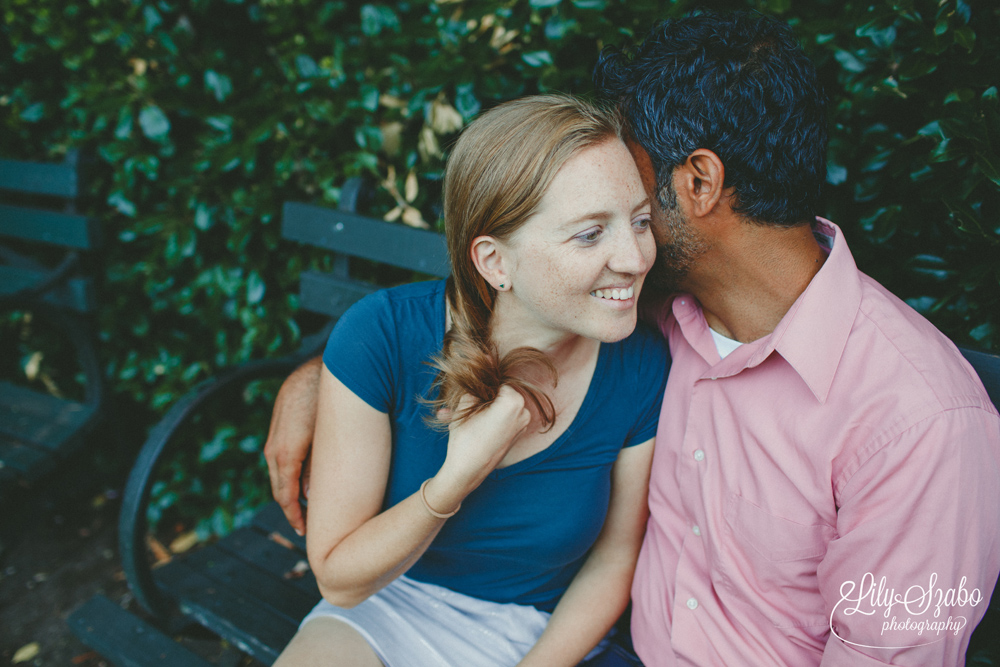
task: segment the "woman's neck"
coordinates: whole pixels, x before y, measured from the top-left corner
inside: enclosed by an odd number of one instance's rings
[[[501,301],[492,316],[491,336],[502,356],[519,347],[530,347],[544,352],[551,360],[559,372],[587,363],[598,351],[601,342],[571,332],[559,331],[540,326],[536,319],[523,315],[503,306]]]

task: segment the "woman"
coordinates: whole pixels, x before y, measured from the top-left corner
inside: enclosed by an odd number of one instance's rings
[[[449,160],[445,183],[445,224],[454,275],[446,282],[420,283],[381,291],[357,303],[338,323],[325,353],[312,465],[307,550],[323,598],[275,665],[366,665],[379,666],[575,665],[595,648],[624,609],[645,524],[648,471],[668,361],[662,339],[636,326],[636,301],[656,252],[649,227],[650,206],[615,115],[566,96],[541,96],[506,103],[480,116],[460,137]]]

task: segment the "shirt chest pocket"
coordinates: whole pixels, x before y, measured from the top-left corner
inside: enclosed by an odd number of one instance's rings
[[[770,622],[779,627],[799,627],[826,624],[826,611],[818,587],[816,574],[818,566],[836,532],[832,527],[824,524],[808,525],[777,516],[735,494],[729,494],[725,507],[726,536],[720,549],[726,588],[739,597],[747,607],[766,616]]]

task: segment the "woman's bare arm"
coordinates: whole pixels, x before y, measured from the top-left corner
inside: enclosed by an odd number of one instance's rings
[[[647,497],[649,473],[653,450],[653,440],[621,450],[612,472],[612,493],[608,512],[603,528],[586,561],[559,602],[541,638],[520,663],[520,667],[571,667],[577,665],[606,634],[627,606],[632,580],[648,517]]]
[[[311,565],[324,598],[338,606],[350,607],[358,604],[402,574],[423,554],[446,520],[431,515],[418,492],[380,513],[387,483],[392,449],[389,417],[364,402],[323,367],[319,389],[319,406],[313,450],[307,549]],[[427,503],[440,514],[452,511],[496,467],[531,418],[520,394],[506,386],[486,410],[450,428],[446,462],[426,486]]]

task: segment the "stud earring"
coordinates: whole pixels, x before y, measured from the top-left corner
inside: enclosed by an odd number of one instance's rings
[[[504,284],[500,284],[499,287],[501,289],[503,289],[504,288]]]

